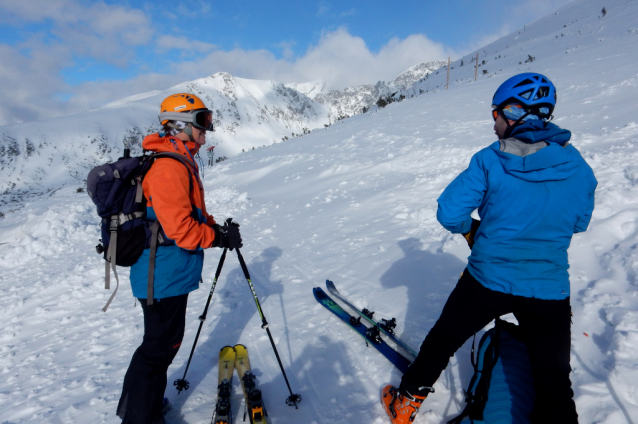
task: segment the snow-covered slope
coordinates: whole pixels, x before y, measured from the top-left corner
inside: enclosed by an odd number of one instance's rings
[[[329,278],[359,306],[373,308],[379,317],[397,317],[397,331],[416,349],[437,318],[465,263],[469,252],[462,237],[450,235],[436,221],[436,198],[478,150],[494,141],[489,103],[496,88],[505,78],[527,69],[547,74],[558,86],[557,124],[573,131],[573,143],[592,166],[599,182],[590,231],[575,236],[569,251],[572,289],[572,377],[581,423],[638,423],[638,183],[638,124],[635,112],[638,95],[638,56],[633,54],[638,37],[638,2],[631,0],[580,0],[484,48],[491,59],[479,68],[491,71],[474,82],[472,73],[455,64],[450,89],[444,90],[445,72],[431,74],[422,84],[430,84],[428,93],[373,112],[359,115],[295,140],[252,151],[207,169],[205,181],[207,208],[219,218],[232,216],[240,222],[245,245],[243,253],[292,386],[304,399],[297,410],[283,404],[288,393],[241,270],[232,254],[227,260],[188,374],[192,388],[178,396],[170,383],[182,375],[221,251],[208,251],[204,272],[204,288],[191,294],[184,344],[169,372],[167,395],[175,406],[167,418],[173,423],[207,422],[212,414],[216,388],[216,355],[222,346],[243,343],[251,350],[251,357],[272,423],[388,423],[378,399],[382,385],[399,382],[400,374],[385,359],[315,301],[311,289]],[[143,332],[142,317],[126,282],[106,315],[99,310],[109,295],[103,288],[103,263],[94,250],[99,234],[94,208],[87,195],[67,186],[0,219],[0,312],[5,324],[1,330],[0,423],[119,423],[114,414],[125,370]],[[462,392],[471,377],[469,342],[458,352],[424,404],[415,424],[443,423],[463,407]],[[241,394],[236,378],[232,405],[241,421]],[[523,63],[527,54],[537,57],[533,63]]]

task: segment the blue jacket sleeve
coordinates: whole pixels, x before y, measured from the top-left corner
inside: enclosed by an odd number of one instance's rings
[[[597,181],[590,168],[588,181],[589,186],[587,202],[584,209],[584,213],[580,216],[574,228],[574,233],[584,232],[587,230],[595,204],[595,190],[597,186]]]
[[[437,200],[438,204],[437,219],[442,226],[452,233],[456,233],[467,234],[471,229],[471,213],[480,206],[487,189],[487,182],[485,170],[482,163],[478,158],[479,152],[472,157],[469,167],[455,178],[447,187]]]

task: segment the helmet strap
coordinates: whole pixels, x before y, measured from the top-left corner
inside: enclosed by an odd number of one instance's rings
[[[503,115],[508,125],[504,133],[504,138],[510,138],[511,136],[512,131],[518,126],[519,126],[524,123],[524,119],[529,115],[530,115],[530,111],[526,111],[526,113],[516,120],[513,124],[509,125],[509,121],[505,116],[503,112]]]
[[[191,142],[195,143],[197,142],[193,139],[192,132],[192,127],[193,129],[192,123],[188,123],[186,127],[186,128],[183,129],[183,131],[189,138]]]
[[[171,121],[169,121],[163,126],[170,128],[169,132],[168,130],[169,135],[174,136],[183,131],[183,128],[180,126]]]
[[[180,126],[170,121],[165,124],[165,126],[172,128],[174,130],[171,130],[170,135],[174,136],[181,132],[183,132],[188,136],[190,141],[196,143],[196,142],[193,137],[192,132],[192,123],[186,123],[185,127]]]

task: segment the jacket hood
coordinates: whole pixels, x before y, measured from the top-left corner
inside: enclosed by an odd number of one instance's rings
[[[567,130],[563,129],[552,123],[539,120],[530,120],[514,128],[510,136],[527,143],[534,143],[542,141],[558,144],[562,146],[571,139],[571,132]]]
[[[502,151],[503,142],[495,142],[490,146],[499,159],[506,173],[525,181],[536,182],[565,180],[574,174],[579,169],[581,156],[577,149],[567,142],[571,137],[571,133],[553,124],[540,121],[531,121],[523,124],[513,131],[514,142],[522,142],[530,145],[531,154],[524,155]],[[537,143],[543,143],[535,153],[532,148]]]
[[[193,157],[198,151],[201,146],[196,143],[189,141],[185,142],[175,137],[159,133],[154,133],[144,138],[142,145],[143,149],[155,152],[175,152],[186,153],[187,150]]]

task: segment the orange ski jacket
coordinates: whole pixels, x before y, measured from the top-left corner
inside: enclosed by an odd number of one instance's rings
[[[165,235],[176,243],[169,246],[158,246],[156,256],[154,276],[154,298],[159,299],[185,294],[198,288],[203,266],[203,249],[211,247],[216,236],[211,226],[216,223],[213,217],[207,213],[204,198],[204,192],[197,165],[193,158],[200,146],[192,142],[186,142],[171,136],[164,136],[157,133],[147,136],[144,140],[142,146],[145,150],[156,152],[169,152],[178,153],[193,162],[194,167],[188,167],[179,161],[168,158],[157,158],[145,177],[142,184],[144,195],[147,200],[147,219],[159,221]],[[130,278],[134,296],[144,300],[147,295],[149,256],[149,249],[145,249],[138,261],[131,268]]]
[[[142,147],[146,150],[157,152],[169,152],[178,153],[195,163],[195,169],[190,169],[190,178],[186,167],[178,161],[168,158],[161,158],[157,159],[143,180],[143,188],[147,203],[147,208],[152,209],[159,220],[166,235],[182,248],[192,250],[199,248],[208,248],[212,246],[215,235],[211,225],[215,223],[213,217],[207,213],[205,204],[203,186],[199,177],[198,169],[193,157],[198,151],[200,146],[192,142],[186,142],[170,136],[161,137],[156,133],[146,137],[143,142]],[[192,215],[193,204],[197,210],[198,214],[197,220]],[[190,182],[192,176],[193,190],[189,192]]]

